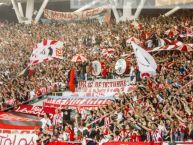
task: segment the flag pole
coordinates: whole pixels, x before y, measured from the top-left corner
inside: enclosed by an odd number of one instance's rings
[[[22,71],[21,71],[17,77],[19,77],[24,74],[24,72],[31,66],[29,65]]]

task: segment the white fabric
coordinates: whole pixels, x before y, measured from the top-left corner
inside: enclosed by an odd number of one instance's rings
[[[156,73],[157,65],[153,57],[146,51],[136,44],[134,43],[132,43],[132,48],[133,46],[134,53],[136,57],[138,66],[139,67],[139,71],[142,73],[148,73],[152,75],[155,75]]]
[[[152,48],[153,46],[153,41],[151,40],[147,40],[146,43],[148,48]]]

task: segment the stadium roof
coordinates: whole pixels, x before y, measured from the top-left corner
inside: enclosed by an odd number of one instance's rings
[[[0,4],[1,3],[9,5],[11,4],[11,0],[0,0]],[[49,2],[55,2],[64,1],[68,1],[66,0],[49,0]],[[28,1],[26,0],[16,0],[17,2],[21,2],[22,3]],[[43,0],[35,0],[35,2],[43,2]]]

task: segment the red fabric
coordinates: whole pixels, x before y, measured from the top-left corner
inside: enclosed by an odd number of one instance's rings
[[[74,141],[74,134],[73,130],[70,130],[69,136],[70,136],[69,140],[70,138],[70,141]]]
[[[103,145],[124,145],[122,144],[127,145],[161,145],[161,143],[147,142],[109,142],[107,143],[103,143]]]
[[[71,68],[70,75],[69,88],[71,92],[75,92],[75,86],[74,82],[75,78],[75,72],[74,68]]]
[[[101,67],[102,71],[101,75],[102,73],[102,77],[106,77],[107,76],[109,72],[108,68],[103,61],[102,63],[101,61]]]
[[[122,144],[126,145],[124,144],[129,145],[161,145],[161,143],[146,142],[109,142],[107,143],[103,143],[103,145],[124,145]],[[47,145],[69,145],[68,143],[55,141],[55,142],[50,143]],[[71,144],[70,142],[70,145],[80,145],[82,145],[77,143],[75,144]]]
[[[57,141],[55,142],[50,143],[47,145],[70,145],[67,143],[63,142],[59,142]],[[69,144],[71,145],[82,145],[77,143],[75,144]]]
[[[25,130],[23,129],[27,130],[31,130],[36,129],[41,127],[37,126],[18,126],[14,125],[4,124],[0,123],[0,128],[3,129],[18,129]]]
[[[29,68],[29,74],[28,74],[30,78],[35,74],[35,71],[31,68]]]

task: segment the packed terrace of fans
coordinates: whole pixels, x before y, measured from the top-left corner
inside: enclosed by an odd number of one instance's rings
[[[76,66],[77,76],[78,79],[85,79],[84,74],[88,73],[88,79],[95,79],[89,68],[90,61],[98,60],[105,63],[108,70],[106,73],[102,74],[101,79],[125,77],[116,75],[114,68],[116,61],[123,55],[132,53],[131,45],[126,44],[126,40],[131,37],[135,37],[142,41],[140,45],[144,48],[152,49],[159,45],[159,38],[167,38],[173,42],[176,40],[189,44],[193,43],[192,37],[187,37],[181,38],[178,34],[186,34],[188,29],[192,26],[193,22],[191,18],[183,17],[173,17],[141,18],[138,24],[140,24],[139,28],[134,28],[130,22],[122,22],[118,24],[112,23],[102,25],[95,23],[46,24],[31,25],[13,24],[5,23],[0,32],[0,53],[1,57],[0,68],[0,83],[1,110],[2,109],[20,104],[36,96],[38,88],[54,83],[59,83],[68,84],[68,73],[66,73],[72,66]],[[193,52],[185,52],[177,51],[162,51],[152,53],[158,65],[157,76],[141,79],[136,64],[135,59],[132,57],[132,64],[135,68],[135,75],[137,89],[131,93],[122,95],[114,103],[98,109],[82,114],[77,113],[76,117],[70,119],[69,115],[62,115],[60,108],[56,110],[56,114],[51,121],[47,115],[45,115],[42,127],[38,132],[39,136],[39,143],[44,142],[44,143],[55,140],[74,141],[81,141],[85,138],[90,138],[96,142],[107,141],[168,141],[172,140],[177,141],[181,141],[193,139],[193,132],[192,115],[193,105],[192,100],[193,92],[192,77],[193,65]],[[56,60],[42,63],[32,67],[22,75],[18,75],[27,67],[33,46],[44,39],[59,40],[64,42],[64,56],[65,60]],[[81,53],[85,55],[89,62],[82,64],[71,62],[72,57],[77,53]],[[113,57],[108,57],[104,58],[101,54],[101,49],[112,48],[116,51]],[[170,33],[164,33],[170,29]]]

